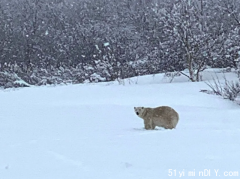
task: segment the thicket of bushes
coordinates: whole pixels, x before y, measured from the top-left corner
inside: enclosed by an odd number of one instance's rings
[[[199,75],[207,66],[214,67],[237,67],[240,53],[239,37],[240,17],[240,2],[236,0],[220,0],[216,1],[202,0],[193,1],[187,0],[82,0],[75,1],[66,0],[0,0],[0,86],[5,88],[12,87],[35,85],[108,81],[140,75],[151,74],[162,72],[179,72],[189,77],[190,81],[199,81]],[[188,73],[182,73],[184,69],[188,69]]]

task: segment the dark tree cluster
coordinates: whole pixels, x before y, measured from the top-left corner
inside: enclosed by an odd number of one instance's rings
[[[209,67],[233,67],[237,68],[240,56],[240,1],[235,0],[122,0],[13,0],[0,0],[0,87],[11,87],[52,84],[109,81],[140,75],[151,74],[162,72],[179,72],[186,76],[192,81],[200,81],[200,72]]]

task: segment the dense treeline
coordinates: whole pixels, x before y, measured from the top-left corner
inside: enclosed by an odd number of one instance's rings
[[[161,72],[178,71],[184,75],[188,76],[191,81],[199,81],[199,73],[208,67],[237,67],[240,51],[240,1],[236,0],[123,0],[80,0],[76,1],[64,0],[0,0],[0,85],[5,87],[67,83],[76,83],[102,81],[107,81],[145,74],[153,74]],[[181,71],[186,69],[187,73]]]

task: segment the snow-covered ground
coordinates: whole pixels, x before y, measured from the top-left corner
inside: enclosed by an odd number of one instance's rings
[[[210,175],[206,178],[228,178],[231,174],[240,177],[240,106],[220,97],[199,92],[201,89],[209,89],[204,82],[192,83],[181,77],[174,79],[172,83],[167,83],[167,79],[160,75],[139,77],[123,81],[125,85],[115,83],[107,83],[74,85],[51,87],[35,87],[0,91],[0,179],[158,179],[188,177],[195,174],[195,178],[205,178]],[[134,106],[141,106],[156,107],[161,105],[168,105],[174,108],[180,115],[180,120],[176,129],[168,130],[160,129],[149,131],[143,129],[143,120],[136,116],[133,109]],[[206,73],[204,78],[208,79],[211,75]]]

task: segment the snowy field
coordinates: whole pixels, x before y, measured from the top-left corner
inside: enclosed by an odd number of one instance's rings
[[[161,75],[151,75],[125,80],[123,86],[117,83],[107,83],[74,85],[51,87],[35,87],[12,90],[0,90],[0,179],[155,179],[182,178],[232,178],[231,175],[240,178],[240,106],[220,97],[199,92],[203,89],[210,89],[204,82],[193,83],[189,82],[183,77],[175,78],[171,84]],[[166,130],[159,128],[149,131],[143,129],[143,120],[136,116],[133,109],[134,106],[156,107],[163,105],[168,105],[174,108],[180,115],[180,120],[176,129]],[[205,74],[204,79],[210,79],[210,71]]]

